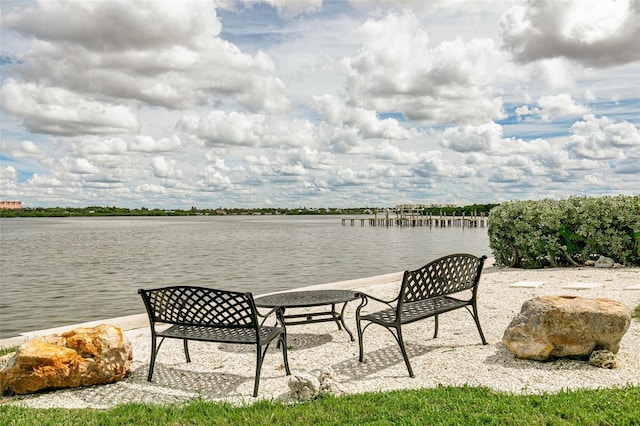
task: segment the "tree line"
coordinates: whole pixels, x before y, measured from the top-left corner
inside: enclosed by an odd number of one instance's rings
[[[396,207],[362,207],[340,208],[309,208],[305,207],[291,208],[222,208],[198,208],[193,206],[189,209],[165,209],[141,207],[137,208],[129,208],[113,206],[89,206],[85,207],[27,207],[20,209],[0,209],[0,217],[75,217],[98,216],[196,216],[249,215],[333,215],[384,214],[388,211],[395,213]],[[447,206],[439,206],[415,208],[410,211],[416,215],[464,215],[483,214],[488,215],[489,211],[499,204],[475,204],[461,207]]]

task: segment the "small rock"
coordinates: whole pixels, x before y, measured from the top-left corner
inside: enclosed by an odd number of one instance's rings
[[[292,399],[299,401],[308,401],[316,398],[319,393],[320,384],[317,378],[306,372],[302,372],[291,376],[289,379],[288,384],[291,394]]]
[[[320,384],[319,391],[322,393],[326,393],[330,394],[337,395],[341,394],[345,392],[344,387],[339,383],[337,379],[334,371],[330,368],[321,371],[318,379]]]
[[[617,367],[617,360],[616,356],[612,352],[605,350],[597,350],[592,352],[589,358],[589,363],[593,365],[598,367],[612,369]]]
[[[594,267],[599,268],[612,268],[616,265],[615,264],[614,260],[608,257],[603,256],[599,256],[598,260],[595,262]]]
[[[343,386],[339,383],[333,370],[329,368],[322,370],[317,378],[308,373],[304,372],[294,375],[290,378],[288,384],[290,391],[290,398],[299,401],[307,401],[315,399],[321,394],[332,394],[337,395],[345,392]]]

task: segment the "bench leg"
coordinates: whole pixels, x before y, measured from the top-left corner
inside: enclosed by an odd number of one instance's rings
[[[437,338],[439,325],[439,320],[438,315],[436,315],[434,316],[435,322],[435,328],[433,337],[434,339]]]
[[[154,369],[154,368],[157,352],[160,349],[156,347],[156,337],[152,332],[151,341],[151,352],[148,376],[147,380],[151,383],[153,375]]]
[[[283,355],[283,359],[285,367],[286,375],[290,375],[291,374],[288,361],[287,344],[287,342],[286,331],[282,333],[278,339],[278,344],[281,345]]]
[[[396,340],[400,347],[401,352],[409,373],[410,377],[415,377],[407,354],[405,348],[402,334],[401,327],[391,326],[382,326],[389,330]],[[363,352],[364,354],[363,345],[363,329],[360,321],[358,320],[356,324],[357,326],[358,339],[359,349],[359,362],[363,362]],[[373,323],[368,323],[367,327],[372,324]]]
[[[397,336],[397,340],[399,344],[402,354],[409,373],[410,377],[415,377],[409,361],[409,359],[405,349],[403,338],[402,334],[401,327],[398,327],[396,330]]]
[[[482,341],[483,345],[487,345],[487,342],[483,333],[479,320],[477,308],[475,302],[472,306],[472,311],[473,309],[472,315],[476,324],[479,333]]]
[[[358,319],[356,324],[357,328],[358,341],[359,349],[359,362],[363,362],[363,331],[361,323]]]
[[[358,339],[359,351],[359,362],[363,362],[363,335],[364,329],[362,328],[362,324],[360,318],[360,312],[363,307],[367,305],[368,299],[362,294],[360,294],[361,300],[360,304],[356,310],[356,322]],[[366,326],[371,325],[371,322]]]
[[[188,340],[186,339],[183,340],[184,347],[184,351],[187,363],[190,363],[191,361],[188,348]]]
[[[269,346],[269,343],[264,346],[264,351],[258,342],[257,346],[257,350],[256,355],[257,355],[256,366],[253,397],[257,397],[258,393],[259,386],[260,380],[261,369],[263,362],[265,356]]]

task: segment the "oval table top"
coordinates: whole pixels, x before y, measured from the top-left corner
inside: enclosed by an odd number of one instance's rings
[[[256,306],[269,308],[271,307],[280,306],[285,308],[290,307],[308,307],[317,306],[340,303],[345,303],[361,297],[362,293],[349,290],[338,290],[328,289],[326,290],[320,290],[300,291],[276,293],[255,298]]]

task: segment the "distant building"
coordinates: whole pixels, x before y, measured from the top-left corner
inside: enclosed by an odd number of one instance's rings
[[[395,209],[400,210],[415,210],[427,208],[450,207],[456,207],[456,205],[454,204],[439,204],[435,203],[429,204],[418,204],[420,203],[413,204],[407,203],[409,204],[404,204],[396,205]]]
[[[421,209],[429,207],[432,207],[425,204],[401,204],[394,207],[398,210],[406,210]]]
[[[0,209],[22,209],[22,201],[0,201]]]

